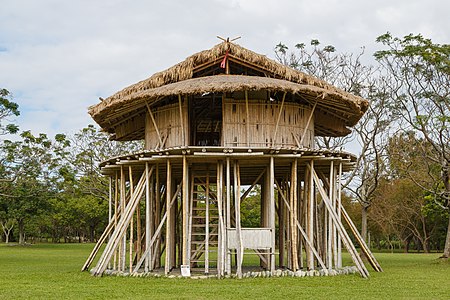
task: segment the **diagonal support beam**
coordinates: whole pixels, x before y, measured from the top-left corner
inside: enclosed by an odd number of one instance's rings
[[[118,246],[120,241],[124,235],[135,211],[144,192],[144,187],[146,179],[145,171],[144,171],[134,191],[131,195],[130,200],[126,206],[124,210],[123,214],[119,221],[115,230],[112,234],[110,239],[106,246],[104,251],[98,262],[93,275],[100,276],[106,269],[107,265]],[[149,172],[151,173],[155,170],[153,166]]]
[[[381,266],[378,262],[368,246],[357,229],[357,228],[351,219],[347,212],[343,206],[340,206],[340,209],[344,218],[344,219],[354,235],[357,241],[360,246],[362,251],[366,256],[368,258],[369,262],[374,270],[377,272],[383,272]],[[325,184],[326,188],[327,186],[327,181],[324,179],[326,178],[324,174],[323,173],[318,171],[319,172],[317,172],[319,176]]]
[[[302,227],[299,221],[297,219],[297,226],[309,247],[311,248],[313,253],[321,266],[324,269],[326,269],[325,265],[319,254],[315,248],[312,242],[308,237],[306,233]],[[283,193],[279,193],[281,196],[289,212],[291,210],[290,206],[284,194]],[[277,180],[275,180],[276,185],[278,190],[281,190],[280,186]]]
[[[353,261],[358,269],[358,270],[362,277],[367,278],[369,277],[369,273],[364,264],[356,249],[353,244],[348,234],[342,224],[338,218],[336,213],[333,209],[329,198],[323,187],[317,174],[313,168],[307,163],[308,170],[309,169],[314,182],[318,189],[320,194],[331,217],[341,237],[343,242],[351,256]]]
[[[167,209],[166,211],[152,238],[149,246],[145,251],[141,257],[141,258],[135,267],[133,273],[136,273],[142,265],[143,261],[144,263],[145,258],[149,253],[149,252],[157,238],[161,230],[163,225],[165,222],[167,218]],[[172,207],[181,189],[181,185],[179,185],[176,192],[175,193],[172,198],[170,203],[170,207]]]

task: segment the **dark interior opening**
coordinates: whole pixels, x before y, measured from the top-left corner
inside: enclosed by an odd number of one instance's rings
[[[194,96],[190,102],[190,145],[199,146],[221,146],[222,144],[221,137],[222,139],[222,95],[209,93],[197,96]]]

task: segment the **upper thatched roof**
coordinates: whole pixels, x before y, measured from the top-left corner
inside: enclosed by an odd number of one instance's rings
[[[145,106],[145,100],[150,104],[161,97],[180,94],[189,94],[206,92],[242,90],[244,87],[254,90],[259,87],[271,90],[281,90],[300,93],[319,98],[323,108],[337,109],[345,120],[346,126],[354,126],[367,109],[368,105],[367,100],[360,98],[333,86],[322,80],[290,68],[275,61],[233,43],[223,42],[210,49],[194,54],[185,60],[166,70],[155,74],[149,78],[132,85],[114,94],[100,103],[89,108],[89,113],[104,130],[112,133],[114,124],[124,115],[140,107]],[[225,76],[210,76],[218,79],[202,77],[197,80],[187,80],[193,78],[195,72],[212,63],[219,63],[228,50],[229,59],[249,65],[258,69],[267,77],[271,77],[272,81],[262,77],[248,78],[251,76],[232,76],[225,80]]]

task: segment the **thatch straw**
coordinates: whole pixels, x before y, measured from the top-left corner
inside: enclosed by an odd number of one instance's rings
[[[146,96],[151,98],[151,95],[164,94],[165,89],[154,91],[152,89],[162,87],[169,84],[187,80],[192,78],[196,67],[200,66],[208,62],[217,60],[224,56],[227,50],[229,51],[229,56],[246,62],[256,66],[264,71],[270,77],[277,78],[302,85],[302,90],[308,90],[315,94],[319,91],[325,98],[329,96],[333,98],[342,101],[342,103],[355,109],[354,116],[349,119],[349,125],[354,124],[362,115],[367,110],[368,102],[361,98],[348,93],[329,84],[324,81],[295,70],[269,59],[265,56],[254,52],[232,43],[222,42],[211,49],[200,52],[189,57],[185,60],[166,70],[155,74],[149,78],[132,85],[120,91],[109,97],[100,103],[89,108],[89,112],[94,119],[103,127],[102,122],[107,115],[127,102],[140,99]],[[279,89],[283,89],[283,80],[278,80],[276,84],[280,84]],[[186,87],[187,83],[185,86],[181,85],[176,87],[181,94],[183,90],[179,87]],[[213,88],[219,83],[210,82],[210,87]],[[206,88],[200,88],[197,83],[197,90],[207,91]],[[234,78],[232,86],[237,86]],[[284,83],[284,87],[291,86],[287,83]],[[292,90],[301,90],[297,87]],[[254,85],[257,81],[252,81]]]
[[[259,90],[278,91],[305,95],[313,101],[317,100],[325,105],[334,106],[330,101],[339,102],[347,102],[349,112],[352,116],[347,118],[345,124],[348,126],[353,126],[363,114],[357,102],[349,101],[340,94],[334,91],[328,91],[322,88],[310,85],[299,84],[284,80],[263,77],[236,75],[217,75],[190,79],[166,85],[156,88],[144,90],[122,97],[120,101],[121,108],[127,110],[128,106],[141,107],[145,106],[145,101],[151,102],[168,96],[201,94],[209,92],[214,93],[220,93],[242,91],[254,91]],[[107,127],[104,121],[108,111],[105,110],[92,116],[102,127]]]

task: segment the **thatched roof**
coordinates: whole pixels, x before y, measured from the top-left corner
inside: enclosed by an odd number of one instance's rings
[[[193,94],[207,92],[227,92],[247,89],[254,90],[262,88],[275,91],[286,91],[319,98],[323,110],[327,107],[331,110],[336,109],[346,121],[346,126],[353,126],[361,117],[367,109],[368,105],[367,101],[335,87],[321,80],[301,72],[292,69],[275,61],[233,43],[222,42],[211,49],[194,54],[182,62],[164,71],[155,74],[149,78],[132,85],[114,94],[100,103],[89,108],[89,112],[94,119],[104,130],[112,133],[114,124],[123,116],[132,111],[144,106],[146,101],[150,104],[161,97],[182,94]],[[219,63],[228,50],[229,59],[250,65],[264,73],[266,77],[227,75],[193,78],[195,72],[211,63]]]

